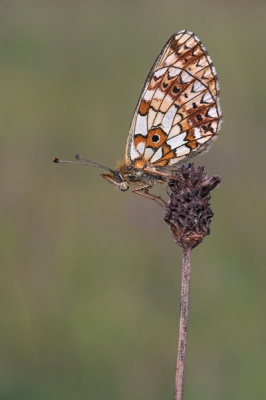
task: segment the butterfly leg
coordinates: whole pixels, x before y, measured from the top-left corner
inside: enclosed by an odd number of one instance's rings
[[[137,194],[143,197],[153,200],[162,207],[163,207],[164,209],[167,204],[161,197],[162,196],[157,196],[150,193],[149,194],[148,188],[151,186],[147,185],[133,190],[133,193]]]

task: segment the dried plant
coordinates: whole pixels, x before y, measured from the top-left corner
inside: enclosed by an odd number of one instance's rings
[[[181,297],[180,304],[180,317],[179,336],[177,360],[175,381],[174,400],[182,400],[183,396],[184,377],[187,337],[190,279],[190,268],[191,250],[201,243],[206,235],[210,235],[210,227],[211,219],[214,215],[210,207],[210,191],[217,187],[221,183],[221,179],[217,174],[210,179],[204,171],[204,167],[196,167],[192,164],[184,164],[169,182],[168,185],[171,191],[169,200],[166,209],[165,221],[169,226],[175,241],[179,245],[183,248],[182,269]]]

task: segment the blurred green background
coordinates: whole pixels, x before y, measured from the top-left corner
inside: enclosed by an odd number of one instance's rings
[[[212,195],[212,205],[215,215],[211,227],[211,234],[192,254],[191,296],[184,398],[201,400],[266,399],[266,304],[265,237],[265,145],[266,105],[265,53],[266,33],[265,26],[266,2],[253,0],[151,1],[60,1],[0,0],[1,144],[0,149],[1,225],[0,400],[67,400],[74,399],[157,400],[172,399],[177,348],[181,265],[181,249],[175,244],[163,219],[163,210],[155,204],[131,193],[121,193],[99,177],[99,171],[92,168],[52,164],[52,156],[73,160],[76,151],[111,168],[122,159],[128,130],[139,93],[149,70],[162,47],[173,33],[182,29],[194,31],[207,47],[218,72],[224,121],[221,134],[209,153],[194,160],[196,165],[204,165],[209,175],[220,174],[223,183]]]

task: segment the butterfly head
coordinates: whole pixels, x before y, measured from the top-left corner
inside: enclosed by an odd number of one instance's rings
[[[102,177],[107,180],[111,183],[116,187],[122,191],[126,191],[129,189],[129,185],[124,178],[120,170],[109,170],[109,172],[107,173],[101,174]]]

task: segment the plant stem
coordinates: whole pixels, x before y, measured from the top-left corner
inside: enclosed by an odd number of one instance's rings
[[[190,266],[191,248],[183,248],[182,269],[181,295],[180,306],[180,315],[179,338],[177,360],[175,381],[174,396],[174,400],[182,400],[183,396],[184,377],[185,363],[186,352],[188,319],[189,301],[190,277]]]

